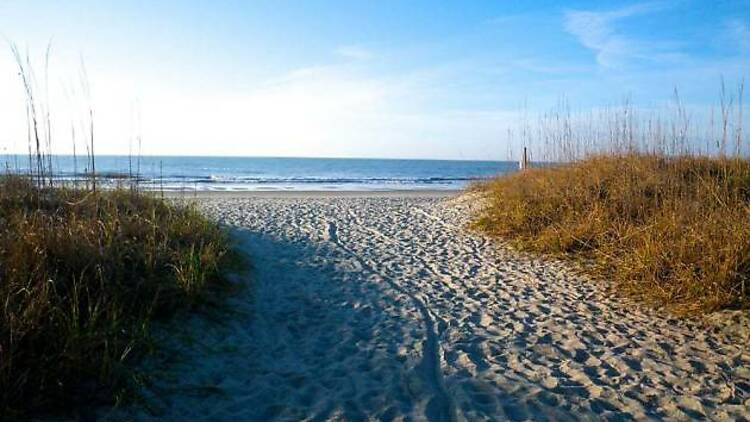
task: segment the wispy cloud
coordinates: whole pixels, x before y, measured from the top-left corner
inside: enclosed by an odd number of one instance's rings
[[[373,58],[374,54],[369,50],[360,46],[352,45],[346,46],[341,46],[336,49],[335,52],[337,55],[348,59],[357,60],[368,60]]]
[[[581,66],[564,63],[550,62],[532,58],[517,58],[509,61],[509,65],[522,70],[540,74],[557,75],[569,75],[573,73],[579,73],[588,70],[583,66]]]
[[[742,53],[750,53],[750,26],[745,22],[739,19],[731,19],[726,22],[726,32],[729,38]]]
[[[619,32],[615,28],[615,22],[635,16],[656,12],[665,7],[659,3],[643,3],[608,11],[594,11],[572,10],[566,12],[564,18],[564,26],[565,30],[576,37],[583,46],[592,50],[596,53],[596,59],[599,64],[606,67],[616,67],[623,64],[629,59],[637,57],[648,57],[649,49],[644,43]]]

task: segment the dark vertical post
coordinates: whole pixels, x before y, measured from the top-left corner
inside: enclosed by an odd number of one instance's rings
[[[96,192],[96,177],[95,162],[94,139],[94,132],[93,111],[89,108],[90,128],[90,138],[91,158],[92,182],[93,192]]]

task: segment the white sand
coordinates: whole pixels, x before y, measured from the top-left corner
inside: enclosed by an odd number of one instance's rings
[[[646,420],[708,418],[716,420],[750,419],[750,354],[746,339],[735,338],[705,321],[674,319],[625,303],[558,262],[525,257],[462,228],[472,201],[387,196],[383,197],[249,198],[215,198],[200,201],[206,213],[226,224],[235,226],[238,239],[253,261],[253,287],[231,299],[234,313],[220,324],[200,316],[167,329],[174,351],[155,361],[162,371],[148,390],[152,410],[124,409],[111,417],[131,416],[139,420],[468,420]]]

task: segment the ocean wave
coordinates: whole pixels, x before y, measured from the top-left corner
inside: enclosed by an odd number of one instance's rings
[[[354,178],[350,177],[282,177],[269,178],[245,176],[212,176],[202,177],[170,177],[145,179],[145,183],[170,183],[199,184],[268,184],[272,185],[277,184],[430,184],[434,183],[438,184],[467,182],[485,179],[482,177],[435,177],[413,178],[373,177]]]
[[[255,190],[306,190],[327,189],[335,190],[360,189],[417,189],[421,187],[442,188],[460,188],[470,182],[485,179],[481,177],[330,177],[264,177],[242,176],[186,176],[172,175],[159,178],[110,173],[97,175],[97,180],[104,186],[138,185],[149,190],[155,189],[174,190],[226,190],[230,191]],[[52,177],[63,184],[76,183],[84,183],[90,180],[91,175],[75,174],[59,174]]]
[[[517,170],[517,163],[491,162],[408,160],[342,159],[211,158],[203,157],[152,157],[142,163],[131,168],[127,157],[115,156],[97,159],[97,181],[103,186],[117,187],[138,185],[149,190],[167,189],[174,190],[398,190],[421,189],[459,189],[476,180],[482,180],[497,174]],[[73,184],[86,183],[91,177],[79,160],[78,166],[72,157],[58,157],[61,163],[54,178],[62,184]],[[29,171],[17,165],[24,163],[19,159],[14,171],[24,173]]]

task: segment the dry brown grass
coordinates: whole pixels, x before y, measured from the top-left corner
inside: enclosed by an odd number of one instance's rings
[[[488,233],[509,238],[521,249],[585,259],[598,277],[614,279],[622,291],[654,304],[665,306],[680,314],[704,312],[730,307],[747,307],[750,288],[750,160],[625,154],[617,156],[594,157],[559,167],[534,169],[501,177],[477,187],[488,195],[488,204],[475,226]]]
[[[211,297],[208,293],[223,283],[221,268],[230,255],[226,233],[190,208],[178,207],[132,191],[101,192],[40,188],[22,178],[3,176],[0,180],[0,385],[0,419],[22,417],[30,412],[71,409],[80,404],[114,400],[133,386],[132,363],[146,350],[149,324],[154,318],[168,316]]]

